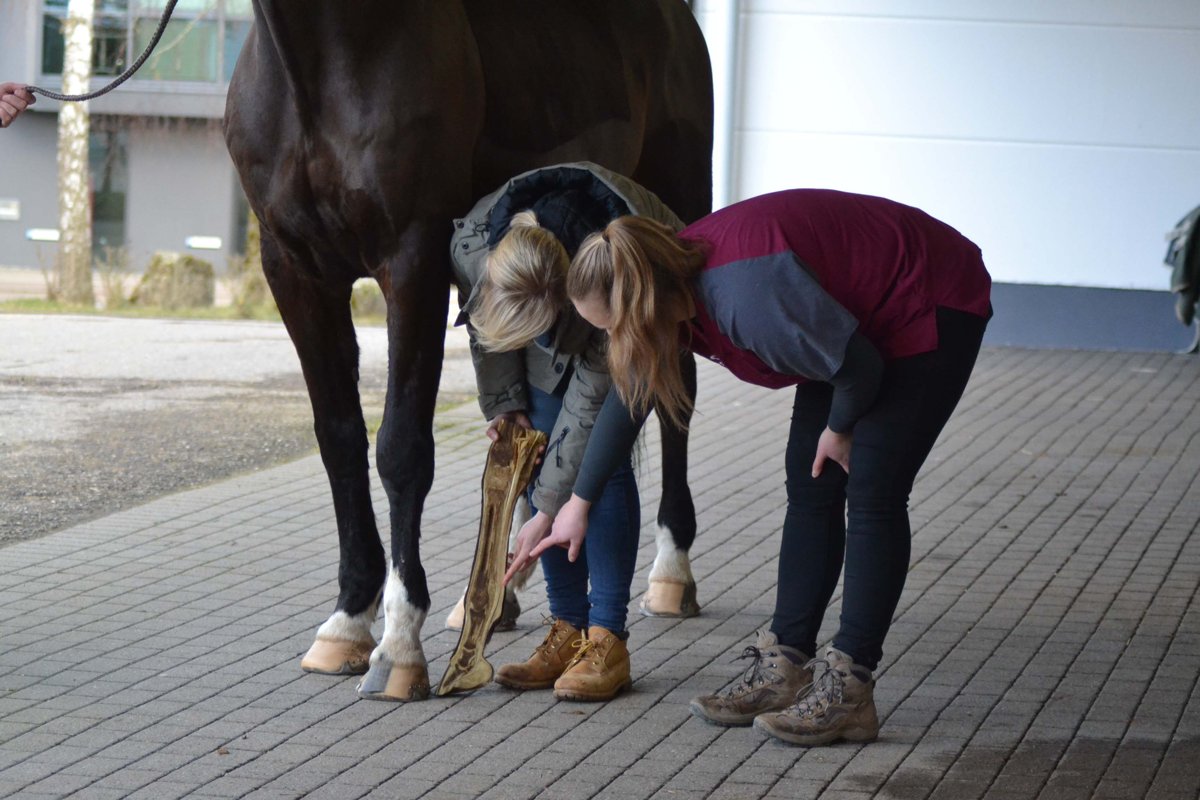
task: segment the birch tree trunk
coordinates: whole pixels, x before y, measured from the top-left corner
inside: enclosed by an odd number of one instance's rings
[[[91,269],[92,227],[88,164],[89,114],[86,103],[64,102],[58,116],[58,157],[59,231],[58,288],[62,299],[71,303],[94,305]],[[87,93],[91,74],[92,46],[92,25],[94,13],[94,0],[69,0],[67,16],[64,25],[65,50],[63,72],[63,94]]]

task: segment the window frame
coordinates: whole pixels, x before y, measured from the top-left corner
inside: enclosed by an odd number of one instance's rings
[[[176,7],[171,23],[211,18],[216,24],[212,42],[215,49],[214,79],[144,78],[135,73],[126,84],[130,89],[152,93],[209,94],[227,91],[233,64],[226,63],[231,57],[236,62],[236,54],[228,52],[226,44],[230,27],[242,23],[254,23],[253,8],[244,0],[205,0],[209,10],[190,12]],[[167,0],[109,0],[114,5],[124,5],[124,11],[103,12],[104,0],[99,0],[95,16],[114,20],[123,17],[125,52],[114,72],[93,72],[92,83],[94,87],[124,71],[140,54],[145,45],[134,51],[137,21],[152,19],[156,26]],[[41,20],[37,62],[42,81],[49,84],[61,78],[62,70],[46,72],[47,18],[52,16],[64,21],[67,14],[67,0],[40,0]],[[246,5],[245,13],[230,12],[230,5]],[[164,35],[164,42],[170,34],[169,30]],[[244,25],[247,34],[250,25]]]

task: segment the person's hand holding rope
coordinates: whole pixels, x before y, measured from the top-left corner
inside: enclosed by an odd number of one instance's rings
[[[36,98],[20,83],[7,82],[0,84],[0,128],[6,128],[29,106],[36,102]]]

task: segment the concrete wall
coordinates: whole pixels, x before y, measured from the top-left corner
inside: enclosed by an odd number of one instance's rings
[[[1164,232],[1200,201],[1200,111],[1196,107],[1195,79],[1200,73],[1200,2],[1187,0],[741,0],[737,52],[731,200],[794,186],[829,187],[886,196],[920,207],[958,227],[981,245],[994,276],[1001,281],[1127,288],[1165,289]],[[705,0],[700,11],[718,60],[725,31],[719,25],[731,0]]]
[[[829,187],[883,195],[924,208],[962,230],[982,246],[994,276],[1001,281],[1126,288],[1164,289],[1168,274],[1161,265],[1164,232],[1200,200],[1200,111],[1195,108],[1194,76],[1200,75],[1200,1],[1184,0],[739,0],[735,40],[727,36],[731,0],[701,0],[700,11],[714,60],[719,105],[725,98],[732,122],[728,138],[718,118],[717,156],[730,155],[726,170],[719,165],[717,195],[732,200],[792,186]],[[136,259],[157,248],[179,249],[188,234],[217,235],[228,249],[233,216],[234,174],[214,128],[175,123],[170,137],[155,129],[131,134],[127,230]],[[23,239],[27,227],[56,227],[52,114],[29,114],[13,129],[0,131],[0,197],[21,200],[21,221],[0,223],[0,263],[37,266],[37,247]],[[40,29],[37,2],[0,1],[0,79],[35,80]],[[173,113],[217,113],[214,98],[198,95]],[[222,269],[226,253],[209,254]]]
[[[126,224],[131,264],[138,270],[143,269],[150,255],[157,250],[187,252],[212,262],[218,271],[224,271],[232,243],[231,237],[234,220],[235,173],[217,121],[193,123],[174,120],[164,125],[134,125],[129,132],[129,189]],[[223,247],[218,251],[188,251],[184,240],[195,235],[220,237]]]
[[[220,251],[192,251],[223,270],[233,248],[236,178],[219,129],[225,95],[208,87],[176,87],[167,92],[137,88],[136,81],[88,105],[93,116],[119,112],[128,128],[128,181],[126,229],[131,268],[142,270],[153,251],[163,249],[185,251],[185,239],[191,235],[218,236],[223,244]],[[0,130],[0,201],[17,200],[21,217],[14,221],[0,220],[0,265],[52,268],[57,245],[27,241],[28,228],[57,228],[56,103],[40,97],[36,106],[11,128]],[[0,81],[21,81],[58,89],[57,78],[43,78],[38,71],[41,32],[40,3],[0,0]],[[169,115],[173,118],[126,116],[138,110],[148,114]],[[105,79],[95,78],[91,88],[98,88]]]
[[[0,265],[53,268],[58,246],[54,243],[37,243],[26,239],[26,231],[31,228],[58,229],[56,153],[57,123],[56,116],[26,113],[13,128],[0,130],[0,161],[3,165],[0,180],[0,201],[16,201],[19,205],[19,220],[0,220]]]

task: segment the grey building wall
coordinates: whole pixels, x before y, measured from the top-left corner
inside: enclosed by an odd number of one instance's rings
[[[240,189],[220,131],[225,97],[220,88],[182,83],[140,83],[136,77],[113,93],[88,103],[93,119],[103,114],[118,115],[121,126],[127,128],[128,178],[125,227],[131,267],[140,271],[155,250],[186,251],[184,240],[191,235],[220,236],[220,251],[192,251],[222,271],[241,243],[233,241]],[[11,128],[0,130],[0,200],[16,200],[21,217],[13,221],[0,220],[0,266],[52,267],[57,245],[26,240],[28,228],[57,228],[57,102],[43,98]],[[15,81],[59,89],[59,77],[40,75],[41,3],[36,0],[0,0],[0,81]],[[91,89],[100,88],[108,78],[93,78]]]
[[[212,262],[219,273],[226,269],[229,254],[237,249],[237,244],[231,240],[234,224],[235,173],[217,121],[187,122],[177,120],[161,125],[134,122],[129,131],[128,146],[129,190],[126,209],[127,243],[132,268],[142,270],[155,250],[188,252]],[[216,251],[186,249],[185,240],[192,236],[214,236],[222,239],[222,248]]]
[[[128,182],[125,227],[131,269],[142,270],[155,250],[188,252],[184,241],[192,235],[220,237],[220,250],[189,251],[212,262],[218,271],[225,270],[230,254],[237,251],[242,243],[234,241],[238,213],[235,201],[241,191],[217,120],[164,120],[127,117]],[[16,200],[21,215],[16,221],[0,220],[0,266],[49,267],[54,263],[55,244],[29,241],[25,233],[31,228],[57,228],[56,114],[26,113],[13,128],[0,130],[0,201]]]
[[[19,218],[15,220],[0,220],[0,265],[52,268],[57,244],[32,242],[26,239],[26,231],[31,228],[58,228],[56,151],[57,123],[55,115],[26,113],[13,127],[0,130],[0,161],[3,165],[0,175],[0,201],[15,201],[19,208]]]

